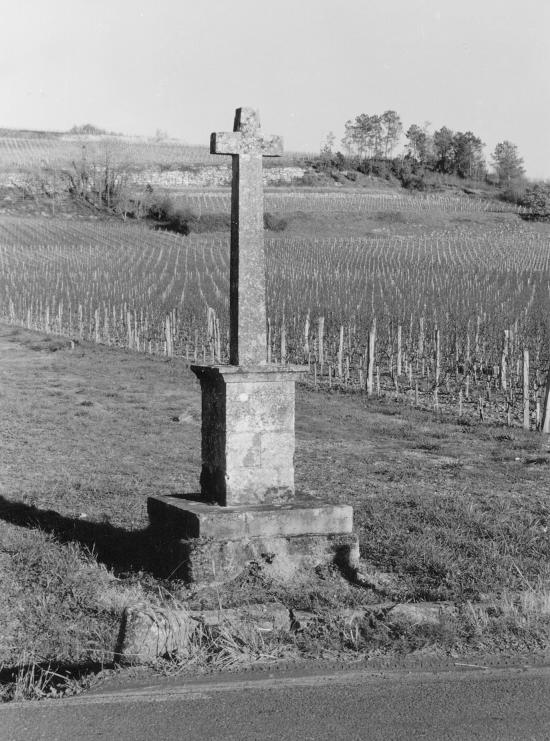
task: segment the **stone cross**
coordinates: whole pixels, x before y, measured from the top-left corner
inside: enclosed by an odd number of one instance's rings
[[[176,495],[155,495],[147,501],[152,531],[171,541],[169,552],[174,572],[188,580],[215,584],[231,579],[253,564],[280,580],[324,564],[338,563],[350,572],[359,568],[359,539],[352,533],[352,507],[322,501],[295,490],[294,469],[295,437],[295,382],[308,367],[266,363],[265,261],[263,239],[262,156],[282,154],[281,137],[261,135],[257,112],[244,107],[236,111],[234,132],[211,134],[211,153],[232,154],[233,160],[230,296],[230,364],[190,366],[202,385],[202,464],[199,495],[189,499]]]
[[[266,365],[267,346],[266,331],[265,278],[265,259],[264,248],[262,156],[281,156],[283,149],[282,137],[261,133],[258,112],[250,108],[238,108],[236,112],[233,132],[211,133],[211,154],[232,154],[231,248],[230,255],[230,364],[247,366]]]

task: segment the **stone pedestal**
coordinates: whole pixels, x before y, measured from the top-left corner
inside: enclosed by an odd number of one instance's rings
[[[202,449],[201,494],[203,499],[224,506],[244,504],[278,503],[291,500],[294,495],[294,451],[295,381],[305,369],[294,366],[243,366],[221,365],[215,366],[195,365],[190,368],[200,380],[202,397]]]
[[[294,485],[295,415],[295,381],[306,369],[296,366],[269,366],[193,365],[192,370],[200,380],[202,397],[202,448],[201,493],[193,496],[155,496],[148,499],[148,511],[152,530],[171,543],[172,562],[169,569],[189,581],[222,582],[235,577],[254,561],[277,578],[292,578],[298,572],[335,561],[347,569],[354,569],[358,561],[358,541],[352,532],[352,506],[322,502],[311,496],[296,494]]]

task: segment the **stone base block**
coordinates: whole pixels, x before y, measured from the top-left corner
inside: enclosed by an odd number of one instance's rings
[[[229,539],[234,540],[252,537],[264,537],[291,536],[308,534],[324,535],[334,533],[352,533],[353,510],[350,505],[328,503],[304,496],[295,498],[291,503],[273,504],[222,506],[173,495],[157,495],[149,498],[147,503],[149,518],[152,528],[168,532],[179,538],[195,538],[204,537],[219,540]]]
[[[302,495],[289,504],[254,505],[226,507],[176,496],[157,495],[148,499],[148,511],[152,531],[161,539],[170,562],[167,566],[176,578],[182,578],[189,582],[222,583],[235,578],[254,563],[270,576],[282,580],[293,579],[319,566],[335,563],[345,571],[356,571],[359,561],[358,538],[352,533],[352,506],[322,502]]]
[[[196,582],[204,584],[222,584],[236,578],[252,565],[257,565],[266,576],[281,581],[295,580],[307,577],[308,573],[319,566],[335,564],[345,573],[355,572],[359,564],[359,546],[357,536],[352,533],[326,535],[307,535],[280,537],[256,537],[238,540],[216,540],[205,538],[189,538],[173,543],[172,553],[175,558],[173,575],[190,583]]]

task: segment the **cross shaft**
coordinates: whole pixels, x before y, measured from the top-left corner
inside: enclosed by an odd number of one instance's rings
[[[216,154],[232,154],[231,242],[230,265],[230,364],[235,365],[261,365],[266,363],[267,350],[266,329],[265,280],[265,256],[264,249],[262,156],[280,156],[283,148],[281,137],[265,135],[261,132],[258,113],[251,108],[239,108],[236,112],[233,132],[212,133],[211,138],[211,153]]]

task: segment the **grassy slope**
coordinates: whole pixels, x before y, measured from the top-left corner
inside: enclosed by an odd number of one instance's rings
[[[197,492],[200,463],[200,395],[198,385],[184,364],[96,346],[75,346],[11,327],[0,328],[0,401],[3,424],[0,481],[0,569],[4,599],[0,614],[0,634],[10,637],[3,649],[4,660],[19,661],[26,655],[69,661],[102,661],[113,649],[118,618],[125,603],[163,590],[162,559],[146,536],[146,496],[154,492]],[[497,612],[482,625],[474,613],[451,632],[453,645],[541,645],[547,629],[550,543],[547,532],[550,509],[547,494],[549,455],[546,437],[498,426],[465,424],[397,405],[389,399],[370,401],[358,395],[317,393],[300,387],[297,400],[297,486],[324,498],[352,503],[366,572],[392,572],[392,578],[376,590],[346,586],[328,576],[296,592],[250,579],[239,582],[218,595],[194,594],[195,604],[221,600],[225,606],[275,596],[298,608],[367,604],[384,600],[449,599],[465,605],[495,591],[506,598],[516,617]],[[517,590],[532,594],[531,613],[519,615],[512,596]],[[370,626],[354,648],[372,648],[381,638]],[[318,645],[330,640],[325,633],[309,637]],[[191,596],[179,585],[170,586],[183,598]],[[396,636],[384,634],[386,643]]]

